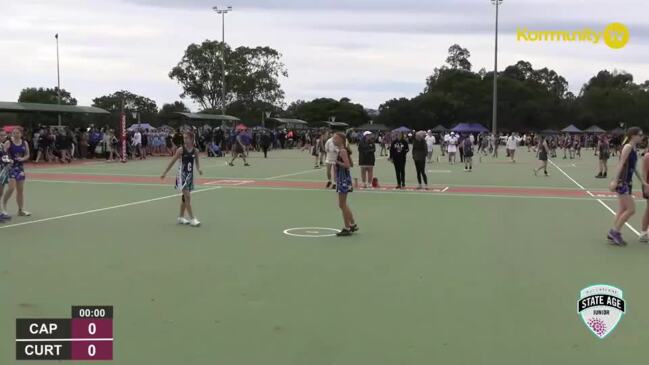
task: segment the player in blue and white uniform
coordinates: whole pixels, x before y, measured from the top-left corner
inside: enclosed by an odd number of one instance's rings
[[[351,151],[348,147],[346,137],[344,133],[335,133],[332,141],[338,150],[338,155],[335,164],[336,190],[338,197],[339,207],[343,216],[344,226],[342,230],[336,235],[340,237],[349,236],[359,229],[356,223],[352,212],[347,201],[348,194],[353,191],[352,180],[350,170],[353,166],[351,158]]]
[[[4,130],[0,130],[0,201],[2,198],[4,193],[5,187],[9,182],[9,171],[11,167],[12,163],[9,157],[4,151],[4,143],[6,140],[6,133]],[[11,216],[6,212],[0,208],[0,222],[4,222],[10,220]]]
[[[25,217],[32,214],[24,210],[24,186],[26,177],[23,163],[30,160],[30,153],[29,144],[23,138],[22,128],[16,127],[12,132],[11,138],[4,143],[4,151],[12,162],[9,171],[9,187],[2,200],[2,211],[7,212],[7,205],[14,191],[16,191],[16,200],[18,207],[18,216]]]
[[[201,176],[202,174],[199,163],[198,151],[195,147],[194,138],[194,134],[190,132],[185,132],[183,139],[184,144],[176,150],[173,158],[160,178],[164,180],[166,175],[177,161],[180,161],[176,178],[175,188],[183,193],[180,208],[180,213],[178,219],[178,224],[189,225],[196,227],[200,226],[200,221],[194,216],[191,204],[191,193],[194,189],[194,171],[196,168]],[[186,211],[189,219],[184,216]]]

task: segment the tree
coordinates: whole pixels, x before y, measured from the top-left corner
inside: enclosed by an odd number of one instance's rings
[[[133,122],[137,121],[137,117],[133,117],[132,112],[140,112],[140,120],[143,122],[153,122],[157,120],[158,109],[155,101],[146,97],[134,94],[125,90],[121,90],[108,95],[103,96],[93,99],[93,106],[105,109],[114,115],[118,115],[123,109],[126,114],[127,120]]]
[[[176,101],[172,103],[165,103],[160,110],[160,115],[170,115],[177,112],[182,112],[189,113],[190,111],[188,107],[181,101]]]
[[[281,60],[281,54],[272,48],[266,47],[239,47],[233,50],[227,45],[220,42],[206,40],[200,45],[192,44],[187,48],[182,59],[169,73],[169,77],[176,80],[183,88],[182,97],[190,97],[204,109],[219,109],[222,105],[224,100],[228,104],[238,101],[250,107],[259,102],[280,106],[283,100],[284,93],[279,82],[280,77],[288,77],[287,72]],[[226,95],[222,95],[223,60],[225,55],[226,63],[225,80],[226,86]]]
[[[471,71],[472,64],[469,61],[470,53],[467,48],[463,48],[456,43],[449,48],[448,52],[449,54],[446,61],[452,69],[457,69],[467,71]]]
[[[578,118],[582,120],[596,120],[606,128],[613,128],[623,122],[628,126],[635,125],[645,128],[649,127],[649,95],[642,86],[634,83],[632,75],[623,71],[614,71],[602,70],[582,87],[580,95],[576,101],[579,113]]]
[[[285,114],[289,117],[300,119],[314,123],[328,121],[331,117],[335,117],[337,122],[344,122],[350,124],[350,126],[357,126],[369,122],[370,118],[364,107],[360,104],[352,103],[349,98],[343,98],[339,101],[329,98],[319,98],[308,102],[299,100],[291,104],[287,109]]]
[[[41,88],[26,88],[22,90],[18,99],[18,102],[53,104],[58,104],[58,88]],[[61,89],[61,105],[77,105],[77,100],[71,96],[70,92],[66,91],[65,89]]]
[[[181,101],[176,101],[172,103],[165,103],[160,110],[158,116],[157,121],[163,123],[173,119],[177,119],[178,116],[174,113],[182,112],[186,113],[190,112],[189,108]]]

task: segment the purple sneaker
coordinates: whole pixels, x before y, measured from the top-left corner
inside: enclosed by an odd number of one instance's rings
[[[6,214],[2,213],[0,213],[0,222],[5,222],[11,220],[12,217]]]
[[[625,246],[626,244],[622,237],[621,232],[616,231],[612,229],[608,233],[607,237],[610,243],[616,245],[621,246]]]

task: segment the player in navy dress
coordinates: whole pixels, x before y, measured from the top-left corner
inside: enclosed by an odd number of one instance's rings
[[[633,184],[633,175],[637,176],[639,180],[643,182],[643,188],[648,187],[642,178],[636,168],[638,158],[636,150],[637,146],[643,139],[643,130],[637,127],[628,128],[626,139],[616,170],[615,177],[609,185],[610,190],[618,194],[619,205],[619,209],[615,218],[614,227],[608,233],[607,238],[612,244],[622,246],[626,244],[621,235],[621,230],[624,225],[635,213],[635,205],[632,186]]]
[[[354,232],[358,231],[358,227],[355,222],[353,214],[348,206],[347,199],[348,193],[353,192],[352,180],[350,170],[352,166],[351,152],[347,146],[345,133],[336,133],[333,138],[333,142],[338,149],[338,155],[335,167],[336,189],[338,195],[339,207],[342,213],[344,222],[344,228],[336,235],[341,236],[349,236]]]
[[[6,132],[0,129],[0,202],[4,194],[5,187],[9,182],[9,172],[12,162],[9,157],[4,151],[4,143],[6,139]],[[0,223],[11,219],[11,217],[8,213],[1,209],[0,210]]]
[[[199,163],[198,150],[195,149],[194,136],[191,132],[184,133],[184,144],[177,149],[172,160],[160,178],[164,180],[169,171],[177,161],[180,161],[176,178],[175,188],[183,193],[180,208],[180,213],[177,222],[183,225],[190,225],[197,228],[201,222],[194,216],[191,201],[191,193],[194,189],[194,171],[196,168],[201,176],[202,174]],[[184,216],[186,211],[189,219]]]
[[[16,191],[16,200],[18,207],[18,216],[29,216],[32,214],[24,210],[24,185],[26,178],[23,162],[29,161],[30,155],[29,144],[23,140],[23,135],[22,128],[16,127],[12,132],[11,138],[4,143],[4,151],[12,162],[9,168],[9,187],[2,200],[2,211],[7,212],[7,205],[14,191]]]

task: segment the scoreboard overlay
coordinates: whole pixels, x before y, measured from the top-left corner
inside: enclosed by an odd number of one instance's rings
[[[71,318],[44,318],[16,319],[16,360],[113,360],[113,306],[72,306]]]

